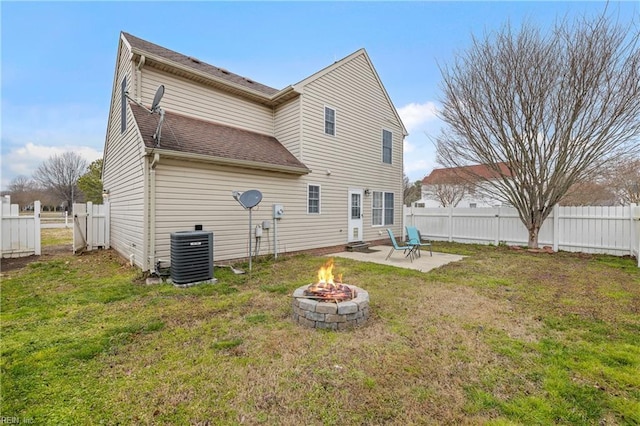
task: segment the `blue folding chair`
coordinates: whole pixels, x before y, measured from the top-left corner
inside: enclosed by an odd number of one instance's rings
[[[425,247],[429,246],[430,254],[432,257],[432,244],[429,242],[423,242],[419,231],[416,227],[410,226],[406,226],[407,236],[408,241],[407,244],[416,248],[414,250],[417,254],[417,256],[420,256],[420,251],[421,247]]]
[[[412,263],[414,257],[416,248],[408,245],[404,246],[400,246],[397,242],[391,229],[386,228],[392,244],[392,248],[384,260],[388,260],[393,252],[397,250],[403,250],[405,257],[409,257]]]

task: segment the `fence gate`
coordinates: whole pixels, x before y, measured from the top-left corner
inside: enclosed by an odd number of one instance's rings
[[[40,201],[35,201],[33,208],[33,215],[20,215],[18,204],[11,204],[9,196],[4,196],[2,200],[0,212],[0,258],[21,257],[35,255],[41,255],[40,213]]]
[[[109,248],[109,203],[98,205],[89,202],[85,204],[79,203],[73,203],[73,218],[74,222],[73,231],[73,250],[74,254],[94,250],[100,248]]]

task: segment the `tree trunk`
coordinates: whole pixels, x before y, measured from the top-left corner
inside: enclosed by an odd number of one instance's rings
[[[541,226],[535,225],[530,225],[529,230],[528,228],[529,233],[528,248],[535,249],[539,248],[538,247],[538,238],[540,227]]]

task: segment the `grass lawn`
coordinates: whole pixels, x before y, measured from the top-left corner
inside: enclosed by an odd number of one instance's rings
[[[30,420],[36,424],[350,424],[640,424],[640,270],[631,259],[561,253],[552,255],[513,251],[507,248],[437,243],[433,249],[467,255],[466,259],[426,273],[336,258],[336,268],[346,282],[369,290],[371,316],[366,326],[349,332],[315,331],[299,327],[290,320],[292,291],[313,281],[325,258],[306,255],[253,263],[253,275],[235,275],[227,268],[215,268],[216,284],[179,289],[169,285],[141,285],[140,274],[111,251],[97,251],[80,256],[64,255],[3,274],[1,286],[2,415]]]

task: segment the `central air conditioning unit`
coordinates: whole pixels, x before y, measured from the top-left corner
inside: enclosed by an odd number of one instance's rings
[[[171,261],[170,268],[170,276],[173,283],[178,286],[213,280],[213,233],[209,231],[179,231],[170,234],[171,241],[170,250]]]

